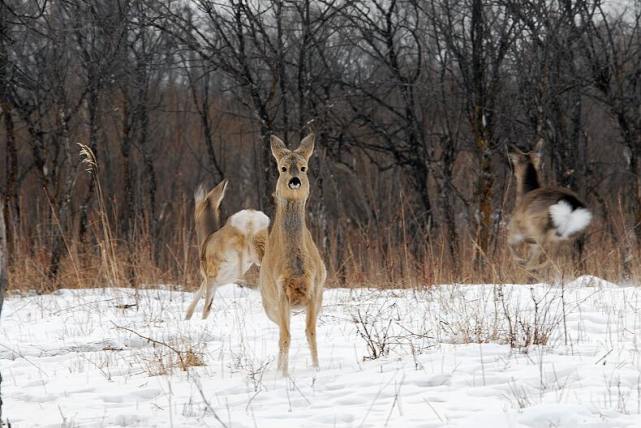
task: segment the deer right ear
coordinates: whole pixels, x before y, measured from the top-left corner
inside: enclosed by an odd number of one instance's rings
[[[508,157],[511,163],[515,165],[519,163],[519,161],[523,155],[524,155],[522,151],[518,149],[515,145],[512,145],[508,146]]]
[[[540,138],[534,146],[533,151],[533,152],[541,154],[543,150],[544,143],[544,139],[542,138]]]
[[[225,195],[226,190],[229,182],[227,179],[223,179],[220,183],[213,188],[209,193],[208,198],[210,198],[216,207],[220,205]]]
[[[274,135],[272,135],[270,139],[271,143],[271,150],[273,155],[277,162],[284,156],[289,152],[285,144],[281,139]]]

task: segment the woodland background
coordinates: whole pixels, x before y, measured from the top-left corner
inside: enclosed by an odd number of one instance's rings
[[[545,183],[571,187],[588,202],[596,215],[585,242],[578,270],[617,280],[639,278],[641,229],[641,2],[584,0],[256,0],[252,1],[62,0],[4,0],[0,6],[0,192],[7,225],[9,289],[46,291],[60,287],[168,284],[193,287],[199,282],[192,213],[194,188],[203,181],[213,185],[226,176],[231,186],[222,206],[227,215],[247,206],[273,212],[271,197],[276,171],[269,149],[269,136],[275,132],[293,148],[310,129],[317,133],[316,152],[311,164],[312,193],[308,206],[308,221],[330,271],[329,286],[412,286],[443,282],[517,281],[525,275],[511,263],[505,247],[505,225],[514,201],[514,185],[505,150],[510,143],[527,150],[540,138],[545,139]]]

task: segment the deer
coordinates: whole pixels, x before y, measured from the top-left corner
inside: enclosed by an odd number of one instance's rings
[[[568,189],[555,187],[544,187],[541,183],[540,176],[543,142],[541,138],[532,151],[525,153],[513,145],[510,149],[508,155],[512,165],[516,183],[516,197],[515,206],[508,227],[508,245],[513,258],[531,272],[545,267],[558,252],[561,244],[575,240],[582,235],[592,220],[592,213],[586,205],[575,193]],[[516,252],[516,247],[523,242],[529,245],[527,259],[519,257]],[[546,259],[543,263],[539,262],[543,251]]]
[[[271,152],[276,161],[279,174],[273,195],[276,207],[272,225],[266,244],[259,275],[259,285],[264,309],[269,319],[279,326],[279,340],[278,369],[284,377],[288,375],[288,361],[290,342],[290,318],[292,309],[306,309],[306,336],[310,350],[313,367],[318,368],[318,354],[316,338],[316,323],[322,304],[323,287],[327,276],[326,268],[318,249],[306,224],[305,216],[306,206],[310,191],[308,162],[313,153],[315,138],[313,133],[306,136],[295,151],[289,150],[281,139],[272,134],[271,139]]]
[[[264,251],[270,220],[268,216],[260,211],[249,209],[242,210],[230,216],[221,228],[220,206],[228,186],[228,180],[224,179],[207,193],[204,184],[199,185],[194,193],[195,204],[194,213],[200,260],[201,285],[195,293],[192,301],[186,311],[186,320],[191,319],[197,304],[201,297],[205,297],[202,319],[206,319],[211,311],[215,291],[219,286],[229,283],[235,282],[243,284],[243,278],[252,265],[260,266]]]

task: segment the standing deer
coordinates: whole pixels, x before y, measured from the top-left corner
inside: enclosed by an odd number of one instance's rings
[[[539,176],[543,139],[536,144],[533,152],[525,153],[513,146],[508,154],[513,166],[516,183],[516,203],[508,229],[508,242],[510,251],[516,260],[525,264],[526,269],[531,271],[539,269],[549,264],[549,255],[556,255],[561,244],[576,238],[584,231],[591,221],[593,215],[577,195],[568,189],[560,188],[542,187]],[[528,243],[529,247],[527,260],[518,257],[515,251],[515,247],[522,242]],[[540,264],[540,257],[543,250],[546,254],[546,261]]]
[[[187,310],[186,319],[190,319],[200,298],[205,294],[205,303],[202,318],[206,319],[211,309],[215,290],[219,286],[241,280],[252,264],[260,265],[263,254],[269,223],[269,219],[263,212],[254,210],[242,210],[230,216],[224,226],[220,229],[220,206],[228,185],[228,180],[224,180],[206,194],[204,185],[200,185],[195,192],[195,218],[196,230],[200,254],[200,269],[203,280],[199,289],[194,293],[194,297]]]
[[[263,305],[267,315],[280,328],[278,368],[285,377],[288,373],[288,358],[290,343],[290,309],[306,308],[306,334],[311,353],[313,367],[318,367],[318,356],[316,338],[316,327],[317,317],[321,308],[323,287],[327,275],[325,266],[305,221],[306,202],[311,191],[308,176],[308,161],[314,150],[314,134],[310,134],[302,140],[299,147],[295,151],[288,150],[282,140],[275,136],[271,136],[271,151],[277,163],[279,175],[274,196],[276,211],[271,231],[267,240],[260,270],[259,281]]]

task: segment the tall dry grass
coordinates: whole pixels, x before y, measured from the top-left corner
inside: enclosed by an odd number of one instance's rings
[[[513,262],[505,243],[505,223],[498,224],[492,247],[477,263],[478,248],[473,226],[459,226],[457,252],[453,257],[445,230],[429,230],[421,225],[405,202],[397,210],[396,218],[384,224],[376,223],[361,225],[339,219],[329,220],[324,228],[311,226],[328,267],[328,287],[418,288],[443,283],[518,283],[530,281],[549,281],[589,274],[614,281],[641,279],[640,252],[627,214],[621,205],[607,207],[608,218],[596,216],[586,235],[584,250],[580,258],[570,245],[545,270],[532,274]],[[66,253],[63,258],[59,274],[53,282],[48,275],[50,252],[46,233],[37,234],[35,238],[25,235],[15,240],[9,266],[9,291],[18,292],[32,291],[44,293],[63,288],[110,287],[156,287],[160,285],[184,289],[195,289],[199,283],[198,254],[193,226],[191,199],[185,194],[173,219],[173,230],[163,230],[163,240],[154,240],[149,226],[152,222],[141,212],[137,217],[129,239],[118,238],[116,215],[111,212],[100,181],[99,166],[90,148],[81,145],[81,157],[87,173],[96,176],[96,207],[92,212],[89,234],[82,242],[72,236],[65,236]]]
[[[312,226],[329,270],[328,287],[410,288],[445,283],[518,283],[572,278],[586,273],[613,281],[634,280],[641,278],[641,258],[623,210],[611,210],[617,214],[608,219],[596,218],[588,230],[582,259],[578,261],[570,246],[546,270],[532,275],[513,262],[505,244],[504,227],[500,227],[495,246],[486,256],[482,265],[474,262],[477,249],[472,228],[460,229],[459,255],[453,260],[448,249],[447,236],[441,230],[425,231],[409,230],[411,222],[401,220],[383,226],[375,224],[360,226],[344,224],[338,219],[324,230]],[[99,191],[98,207],[93,214],[89,237],[82,242],[67,238],[68,249],[56,282],[47,277],[49,253],[45,240],[32,242],[18,239],[9,266],[9,291],[34,291],[43,293],[62,288],[107,287],[156,287],[160,285],[183,289],[195,289],[199,281],[197,252],[190,200],[184,199],[175,221],[175,230],[165,234],[162,244],[152,240],[147,220],[142,214],[138,217],[131,240],[124,240],[115,236],[113,219]]]

